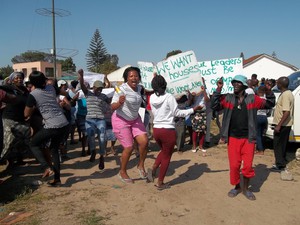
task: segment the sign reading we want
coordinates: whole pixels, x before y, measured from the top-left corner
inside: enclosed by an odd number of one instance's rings
[[[211,95],[217,86],[217,82],[222,76],[224,83],[222,93],[232,93],[233,89],[231,82],[234,76],[238,74],[243,74],[243,62],[242,58],[233,58],[217,60],[198,62],[193,51],[189,51],[172,56],[167,59],[156,64],[156,66],[149,62],[138,62],[138,66],[141,70],[142,82],[146,90],[152,90],[151,81],[153,77],[153,73],[156,72],[164,77],[168,83],[167,87],[167,91],[175,96],[180,96],[186,93],[186,91],[194,92],[198,93],[202,85],[202,77],[204,78],[207,90]]]
[[[187,93],[185,91],[195,92],[199,92],[202,85],[203,85],[201,76],[200,71],[200,67],[198,63],[195,55],[193,51],[188,51],[170,57],[163,61],[158,62],[154,67],[152,63],[142,62],[138,62],[138,66],[141,70],[142,82],[146,89],[151,90],[151,82],[153,77],[153,73],[156,72],[164,77],[167,83],[167,92],[172,94],[175,96],[180,96]]]

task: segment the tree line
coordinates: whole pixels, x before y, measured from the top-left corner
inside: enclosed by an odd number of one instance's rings
[[[104,74],[108,74],[118,69],[118,63],[119,59],[116,54],[108,54],[102,38],[100,33],[97,28],[92,38],[91,39],[89,47],[87,50],[86,57],[87,68],[89,71]],[[48,53],[36,51],[28,51],[15,56],[11,60],[12,64],[19,63],[31,62],[40,61],[44,61],[48,62],[53,63],[53,56]],[[67,72],[76,72],[76,66],[71,57],[64,59],[57,59],[56,61],[62,65],[62,71]],[[5,67],[0,67],[0,77],[4,78],[10,75],[13,71],[12,66],[8,65]]]

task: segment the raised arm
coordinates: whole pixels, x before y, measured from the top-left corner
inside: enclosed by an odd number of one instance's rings
[[[87,88],[84,84],[84,82],[83,73],[84,73],[82,69],[81,69],[79,70],[78,71],[78,79],[80,83],[81,88],[84,94],[86,95],[88,93],[88,89]]]
[[[223,78],[221,77],[217,83],[217,88],[215,92],[213,94],[211,100],[211,108],[214,110],[218,111],[222,109],[221,102],[221,95],[222,97],[221,93],[223,86]]]
[[[107,79],[107,74],[105,74],[104,77],[105,88],[110,88],[111,86],[111,84],[108,78]]]

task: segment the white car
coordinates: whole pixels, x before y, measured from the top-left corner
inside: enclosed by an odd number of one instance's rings
[[[291,90],[294,96],[295,101],[294,102],[294,122],[290,132],[289,141],[292,142],[300,142],[300,71],[297,71],[288,76],[289,80],[289,85],[288,89]],[[274,126],[272,126],[273,120],[273,112],[269,118],[268,116],[268,126],[266,132],[266,136],[272,139],[273,139],[273,130]],[[280,92],[277,87],[276,85],[273,89],[275,95],[277,99],[280,94]]]

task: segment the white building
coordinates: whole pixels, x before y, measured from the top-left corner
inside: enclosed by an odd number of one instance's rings
[[[264,77],[264,78],[269,79],[273,79],[277,80],[279,77],[283,76],[287,76],[296,71],[300,69],[299,68],[287,63],[280,60],[279,59],[266,54],[259,54],[244,60],[243,65],[244,63],[244,74],[250,79],[252,74],[257,74],[257,76],[258,80],[259,80]]]

